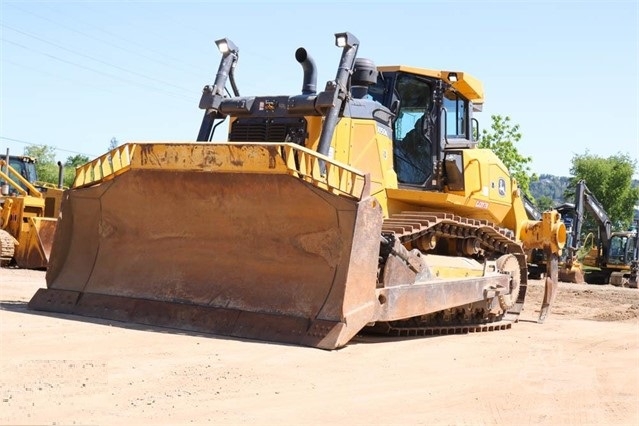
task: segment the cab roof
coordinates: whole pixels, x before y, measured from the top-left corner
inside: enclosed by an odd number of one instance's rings
[[[393,65],[391,66],[383,66],[377,67],[378,71],[382,72],[397,72],[399,71],[418,75],[440,79],[448,83],[463,96],[474,104],[479,105],[483,104],[484,100],[484,91],[482,82],[466,72],[447,70],[436,70],[399,65]],[[456,81],[452,81],[448,76],[456,75]]]

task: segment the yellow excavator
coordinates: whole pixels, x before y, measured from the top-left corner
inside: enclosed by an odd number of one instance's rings
[[[341,348],[362,331],[395,335],[431,335],[508,329],[516,322],[524,304],[527,284],[527,249],[544,249],[550,258],[539,322],[547,317],[556,290],[558,257],[566,241],[565,227],[555,211],[544,212],[541,220],[528,220],[518,187],[494,152],[477,148],[478,122],[471,116],[484,102],[483,84],[465,72],[416,68],[403,65],[378,67],[369,59],[357,58],[359,39],[349,32],[335,34],[335,45],[342,49],[336,76],[318,93],[316,89],[317,72],[314,60],[303,47],[294,54],[303,69],[302,92],[291,96],[240,96],[234,77],[239,48],[227,38],[216,41],[222,55],[214,85],[205,85],[199,105],[205,113],[196,142],[129,142],[78,168],[73,187],[66,191],[46,277],[47,288],[38,290],[29,303],[29,308],[329,349]],[[228,141],[211,142],[216,126],[228,119]],[[234,94],[224,93],[229,81]]]
[[[0,159],[0,264],[9,266],[14,265],[21,268],[34,269],[43,269],[47,267],[63,193],[62,180],[62,165],[59,161],[59,181],[57,187],[53,184],[38,181],[34,158],[27,156],[10,156],[7,151],[7,155]]]

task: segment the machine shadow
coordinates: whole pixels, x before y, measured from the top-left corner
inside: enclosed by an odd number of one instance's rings
[[[296,348],[301,347],[299,345],[253,339],[235,337],[218,334],[198,332],[143,324],[118,321],[70,314],[32,310],[28,308],[28,302],[22,301],[2,300],[0,303],[0,310],[29,315],[59,319],[86,323],[110,327],[115,327],[128,330],[134,330],[164,334],[211,338],[213,340],[218,340],[242,342],[249,342]],[[387,336],[363,332],[358,334],[344,347],[336,349],[337,352],[351,346],[378,344],[436,337],[444,337],[442,336]],[[310,347],[302,347],[300,348],[313,349]]]
[[[297,345],[266,341],[228,336],[217,334],[199,332],[160,326],[155,326],[144,324],[103,319],[101,318],[62,313],[33,310],[28,308],[28,302],[22,301],[1,300],[0,303],[0,310],[35,316],[61,319],[71,321],[100,325],[110,327],[115,327],[128,330],[134,330],[164,334],[211,338],[215,340],[222,340],[242,342],[256,342],[281,346],[300,347]]]

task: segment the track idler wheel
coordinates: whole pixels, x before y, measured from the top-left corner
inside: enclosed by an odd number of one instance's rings
[[[506,254],[497,259],[496,264],[497,270],[503,273],[507,273],[511,275],[510,284],[510,293],[505,295],[500,295],[499,298],[500,305],[504,312],[509,310],[516,302],[519,295],[521,280],[521,269],[517,258],[511,254]]]

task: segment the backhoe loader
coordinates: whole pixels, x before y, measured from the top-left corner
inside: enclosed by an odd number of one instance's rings
[[[59,179],[58,186],[38,181],[35,166],[35,159],[27,156],[11,156],[7,153],[0,161],[0,262],[1,266],[10,265],[15,265],[21,268],[34,269],[43,269],[47,267],[57,219],[60,209],[63,191],[62,182],[62,166],[59,162]]]
[[[473,137],[479,123],[471,115],[481,109],[484,99],[482,83],[465,72],[423,69],[404,65],[376,67],[372,60],[356,56],[360,42],[351,32],[335,34],[335,45],[342,49],[336,75],[319,94],[316,89],[317,72],[314,60],[304,48],[296,49],[295,58],[303,70],[301,94],[240,96],[234,75],[239,49],[229,38],[215,41],[222,55],[214,84],[205,86],[199,103],[204,115],[196,142],[129,142],[78,168],[72,189],[66,190],[46,277],[47,288],[38,290],[29,303],[29,308],[327,349],[343,348],[358,333],[367,331],[395,335],[433,335],[509,329],[516,322],[524,304],[527,284],[527,249],[545,249],[550,259],[539,323],[547,317],[557,286],[557,258],[566,241],[565,229],[556,211],[545,212],[540,220],[528,220],[519,189],[500,160],[489,150],[479,149]],[[228,119],[227,142],[211,142],[216,126]],[[228,82],[233,93],[224,93]]]

